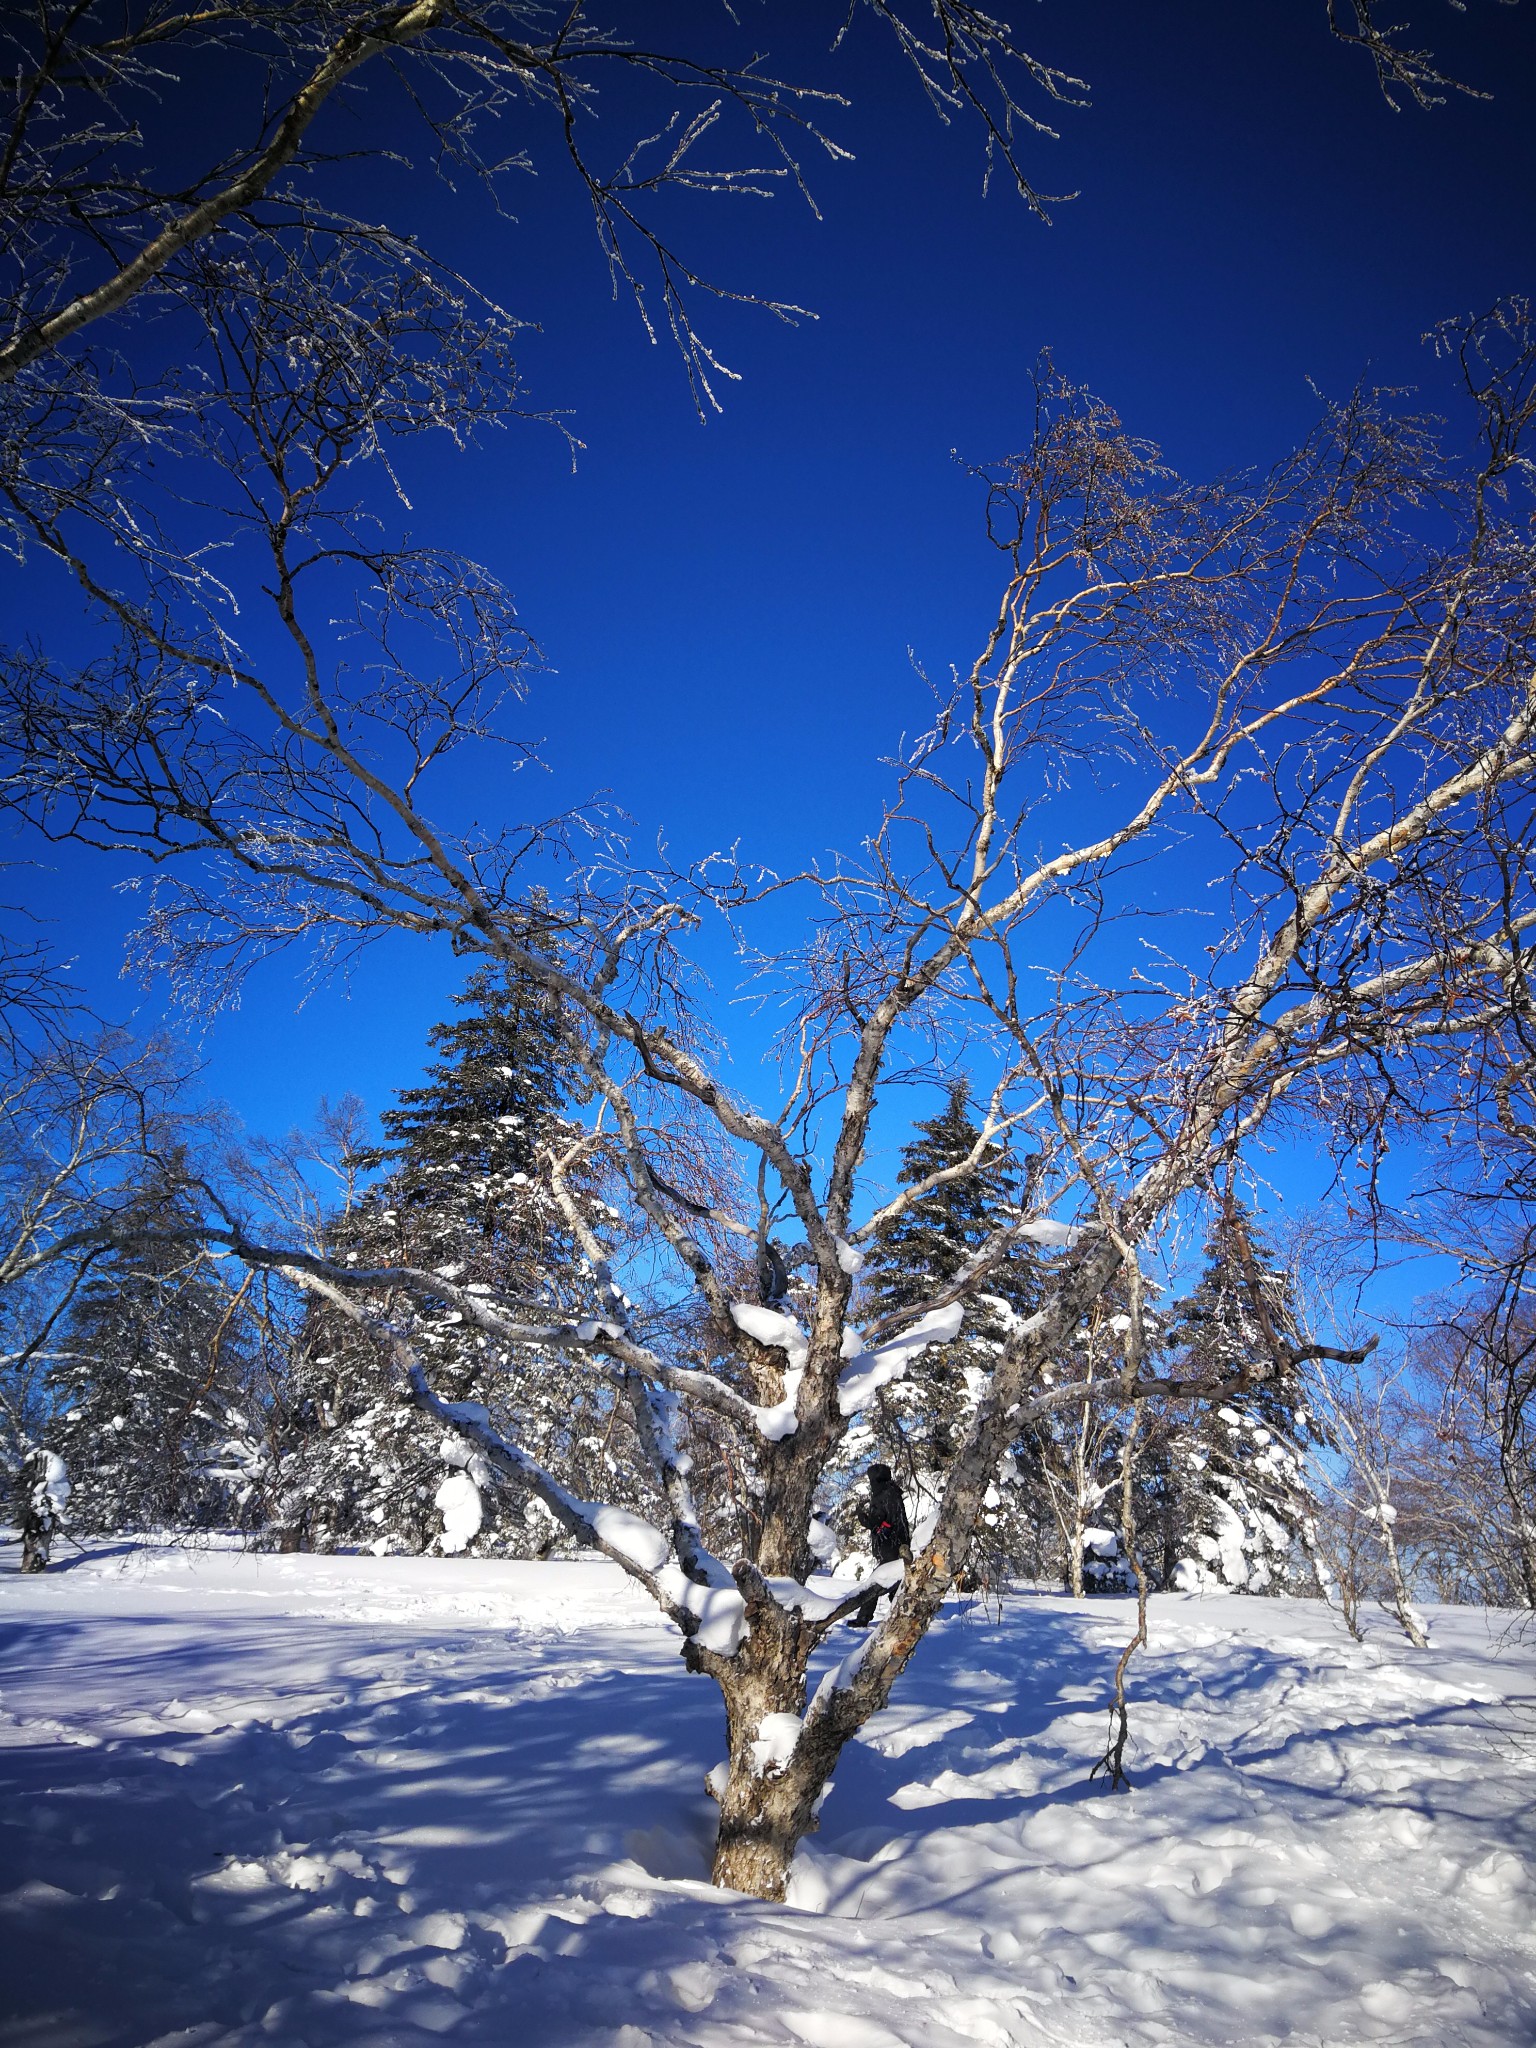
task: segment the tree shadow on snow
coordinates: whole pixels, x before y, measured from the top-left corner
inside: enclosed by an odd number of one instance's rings
[[[271,1623],[127,1615],[0,1629],[0,1667],[88,1672],[93,1700],[149,1693],[156,1707],[113,1717],[69,1706],[70,1724],[23,1718],[0,1753],[5,1820],[0,1826],[0,1972],[18,2020],[0,2033],[8,2048],[129,2048],[174,2028],[212,2028],[207,2040],[407,2041],[458,2032],[512,1947],[548,1928],[550,1952],[575,1939],[593,1908],[582,1879],[627,1860],[637,1880],[707,1878],[713,1823],[702,1775],[724,1744],[718,1701],[663,1654],[656,1669],[600,1669],[579,1637],[501,1652],[487,1630],[467,1656],[402,1640],[380,1656],[378,1628],[273,1616]]]
[[[59,1617],[0,1630],[0,1668],[57,1671],[70,1722],[12,1726],[0,1759],[5,1818],[0,1836],[0,1974],[22,2019],[0,2033],[3,2048],[131,2048],[177,2029],[187,2048],[399,2047],[446,2039],[557,2048],[610,2040],[631,2022],[669,2042],[699,2039],[691,2014],[749,2041],[784,1992],[784,1968],[750,1961],[757,1932],[779,1959],[801,1953],[808,1969],[835,1969],[838,1941],[900,1940],[898,1916],[879,1926],[881,1877],[935,1833],[1005,1823],[1014,1837],[1037,1815],[1109,1797],[1047,1731],[1066,1713],[1103,1714],[1114,1656],[1103,1643],[1108,1612],[1028,1604],[1000,1629],[953,1617],[920,1647],[884,1724],[899,1737],[938,1717],[970,1716],[893,1756],[856,1742],[845,1752],[812,1854],[858,1863],[846,1886],[831,1885],[814,1953],[807,1914],[715,1893],[706,1881],[715,1814],[701,1779],[723,1750],[723,1716],[713,1687],[683,1672],[669,1635],[627,1652],[597,1633],[503,1641],[493,1629],[431,1633],[281,1614]],[[1309,1672],[1305,1659],[1260,1643],[1230,1642],[1138,1658],[1133,1686],[1144,1711],[1227,1701],[1247,1688],[1274,1698]],[[1133,1771],[1139,1791],[1194,1773],[1262,1775],[1315,1736],[1347,1741],[1453,1722],[1456,1706],[1360,1718]],[[923,1877],[922,1901],[967,1927],[985,1919],[989,1879],[967,1861],[951,1884]],[[1038,1755],[1057,1779],[968,1796],[965,1775]],[[901,1807],[891,1794],[950,1770],[955,1796]],[[1346,1803],[1347,1789],[1287,1782],[1311,1801]],[[132,1696],[151,1703],[141,1713],[108,1711]],[[851,1928],[869,1893],[874,1925]]]

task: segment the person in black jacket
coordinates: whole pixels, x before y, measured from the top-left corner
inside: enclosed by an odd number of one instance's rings
[[[869,1497],[867,1506],[856,1506],[856,1517],[870,1533],[872,1551],[877,1566],[900,1560],[910,1563],[911,1531],[901,1493],[887,1464],[876,1462],[868,1467]],[[847,1625],[857,1628],[870,1626],[883,1588],[874,1587]]]

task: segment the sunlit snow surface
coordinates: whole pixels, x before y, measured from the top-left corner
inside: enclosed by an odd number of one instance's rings
[[[21,1577],[13,1544],[1,1556],[0,2042],[11,2048],[288,2043],[709,2044],[908,2048],[1141,2048],[1141,2044],[1527,2044],[1536,2038],[1535,1654],[1496,1615],[1434,1610],[1437,1648],[1417,1658],[1380,1620],[1358,1648],[1310,1603],[1177,1596],[1153,1601],[1152,1652],[1137,1663],[1133,1794],[1112,1796],[1084,1781],[1103,1739],[1108,1665],[1128,1626],[1123,1604],[1020,1594],[997,1621],[953,1609],[922,1650],[894,1705],[847,1754],[785,1908],[714,1893],[705,1881],[713,1810],[702,1781],[725,1747],[713,1688],[681,1669],[676,1638],[609,1565],[299,1558],[107,1545],[39,1579]]]

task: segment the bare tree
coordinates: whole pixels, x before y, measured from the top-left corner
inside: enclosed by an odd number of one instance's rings
[[[1398,1420],[1401,1521],[1408,1545],[1444,1599],[1536,1607],[1536,1325],[1522,1259],[1514,1259],[1498,1278],[1429,1303],[1430,1320],[1411,1332],[1406,1356],[1411,1376]]]
[[[1066,1588],[1077,1600],[1086,1597],[1085,1558],[1090,1538],[1114,1534],[1094,1526],[1106,1501],[1117,1500],[1123,1489],[1122,1452],[1126,1455],[1125,1414],[1116,1408],[1113,1397],[1123,1376],[1124,1355],[1108,1302],[1095,1303],[1079,1342],[1056,1368],[1056,1377],[1074,1369],[1083,1397],[1060,1414],[1045,1416],[1031,1437],[1060,1539]]]
[[[138,302],[196,306],[196,267],[211,244],[237,250],[270,240],[362,250],[389,268],[417,257],[408,240],[329,205],[309,173],[362,151],[385,162],[416,143],[448,175],[485,186],[494,201],[548,154],[562,157],[591,206],[602,254],[650,323],[647,293],[654,292],[704,402],[721,367],[695,328],[688,300],[704,284],[658,227],[653,202],[665,188],[762,196],[785,183],[807,194],[801,151],[846,155],[820,124],[841,102],[833,89],[773,77],[755,48],[733,61],[647,41],[644,15],[635,34],[593,20],[582,0],[556,14],[516,0],[235,0],[211,9],[181,9],[164,0],[45,0],[6,19],[3,44],[9,116],[0,179],[10,272],[0,383],[23,377],[61,347]],[[865,0],[865,7],[825,11],[836,49],[864,11],[891,35],[939,116],[977,120],[989,158],[1037,212],[1047,204],[1023,158],[1027,141],[1053,133],[1044,115],[1055,105],[1083,105],[1085,83],[1024,50],[1007,24],[967,0]],[[1387,98],[1400,90],[1425,107],[1459,86],[1362,0],[1326,0],[1332,33],[1368,53]],[[196,132],[187,112],[207,96],[211,75],[224,119],[217,149],[171,173],[161,161],[166,136]],[[605,157],[597,117],[603,91],[638,102],[631,144]],[[766,162],[705,161],[732,115]],[[50,388],[64,418],[74,423],[102,397],[90,376]],[[339,122],[362,105],[375,124]]]
[[[1428,1648],[1428,1626],[1413,1600],[1406,1562],[1398,1538],[1400,1503],[1393,1495],[1397,1475],[1396,1374],[1380,1372],[1367,1382],[1355,1367],[1318,1359],[1312,1366],[1313,1398],[1336,1454],[1334,1461],[1320,1460],[1319,1489],[1325,1502],[1316,1539],[1339,1592],[1345,1623],[1359,1640],[1358,1607],[1366,1584],[1380,1584],[1380,1600],[1414,1648]],[[1331,1590],[1319,1574],[1325,1596]]]
[[[1536,1195],[1536,1124],[1531,1107],[1536,1055],[1522,979],[1522,998],[1452,1077],[1449,1088],[1425,1099],[1416,1120],[1422,1134],[1414,1187],[1389,1207],[1373,1204],[1356,1221],[1356,1257],[1372,1263],[1382,1252],[1454,1261],[1459,1278],[1417,1303],[1399,1335],[1404,1366],[1392,1415],[1400,1508],[1399,1538],[1444,1599],[1527,1606],[1536,1605],[1536,1315],[1533,1311],[1533,1199]],[[1511,968],[1523,978],[1526,965],[1517,951]]]
[[[1533,558],[1518,491],[1536,348],[1517,307],[1453,332],[1485,439],[1463,460],[1433,421],[1365,391],[1328,407],[1308,442],[1265,476],[1184,483],[1102,403],[1043,368],[1028,443],[984,482],[1005,585],[980,653],[897,764],[894,798],[860,855],[785,879],[714,860],[689,874],[633,868],[584,816],[489,838],[454,832],[425,808],[428,781],[451,751],[494,730],[489,705],[521,657],[487,581],[444,558],[362,544],[334,490],[381,397],[330,379],[324,438],[302,403],[313,359],[228,322],[226,408],[242,422],[237,472],[287,656],[253,652],[163,536],[138,553],[139,589],[108,581],[63,523],[49,537],[121,637],[111,670],[16,664],[7,691],[5,792],[41,828],[147,858],[162,869],[146,943],[184,974],[300,938],[350,947],[385,929],[438,935],[539,990],[559,1012],[593,1109],[589,1131],[546,1171],[611,1308],[573,1325],[413,1269],[362,1272],[262,1237],[229,1204],[201,1233],[254,1267],[279,1268],[379,1334],[417,1397],[647,1589],[681,1630],[688,1665],[720,1684],[729,1732],[715,1873],[721,1884],[778,1897],[843,1744],[883,1703],[966,1562],[1000,1460],[1035,1421],[1086,1396],[1045,1376],[1111,1287],[1126,1304],[1115,1401],[1226,1396],[1253,1377],[1159,1378],[1144,1340],[1143,1256],[1260,1136],[1305,1129],[1364,1159],[1401,1104],[1446,1092],[1491,1034],[1528,1014],[1520,945],[1536,919],[1523,821],[1534,769]],[[853,1417],[958,1319],[1021,1242],[1044,1251],[1040,1308],[1012,1319],[947,1476],[938,1514],[877,1629],[811,1686],[813,1658],[854,1604],[809,1588],[817,1492]],[[865,1155],[882,1093],[963,1062],[987,1080],[984,1139],[1032,1151],[1033,1210],[1004,1224],[937,1297],[860,1328],[853,1299],[859,1247],[926,1189],[875,1196]],[[446,1407],[424,1377],[405,1321],[381,1319],[367,1298],[390,1289],[448,1305],[473,1327],[603,1375],[626,1403],[666,1515],[656,1520],[573,1496],[479,1415]],[[783,1099],[760,1109],[733,1090],[687,971],[687,937],[710,914],[741,921],[798,893],[809,903],[806,947],[760,968],[789,1005]],[[692,1416],[751,1474],[754,1509],[733,1559],[709,1551],[696,1502]],[[623,1266],[608,1209],[582,1201],[578,1167],[599,1152],[624,1179]],[[1189,866],[1230,888],[1230,913],[1210,920],[1183,909]],[[1160,877],[1178,875],[1154,948],[1126,937]],[[672,1264],[683,1292],[636,1285],[637,1247]],[[687,1301],[708,1335],[704,1361],[671,1346]],[[360,686],[353,635],[367,633],[376,666]],[[356,590],[349,632],[336,596]]]
[[[424,164],[485,204],[492,233],[509,231],[515,197],[537,169],[563,173],[590,207],[599,255],[651,334],[670,333],[702,411],[732,374],[696,322],[701,301],[750,302],[789,322],[803,310],[700,275],[672,236],[673,194],[763,198],[788,190],[814,207],[807,163],[849,154],[835,139],[839,70],[826,83],[786,81],[723,19],[717,46],[654,41],[645,11],[629,32],[592,17],[583,0],[554,13],[519,0],[239,0],[204,9],[158,0],[42,0],[0,22],[0,79],[7,90],[0,171],[0,529],[11,552],[54,551],[61,522],[84,522],[132,558],[151,542],[131,503],[142,473],[201,446],[206,392],[217,392],[225,315],[250,295],[284,294],[289,328],[332,356],[335,373],[389,386],[395,405],[375,418],[366,453],[378,454],[382,438],[434,424],[464,436],[521,410],[516,363],[521,314],[502,307],[390,220],[349,210],[335,167],[373,160],[381,213],[390,213],[390,173]],[[1084,82],[1025,50],[1007,24],[968,0],[869,0],[825,12],[835,54],[865,22],[893,39],[935,113],[979,130],[988,162],[1042,216],[1050,204],[1027,160],[1058,108],[1085,104]],[[1326,4],[1333,34],[1369,53],[1383,88],[1430,106],[1452,82],[1365,4]],[[220,107],[219,141],[188,158],[210,90]],[[200,575],[211,577],[206,516],[197,549]],[[14,981],[24,969],[24,948],[0,974]]]
[[[1451,1440],[1464,1447],[1463,1469],[1481,1452],[1480,1466],[1497,1476],[1497,1493],[1487,1487],[1489,1511],[1478,1520],[1476,1541],[1512,1554],[1513,1568],[1499,1573],[1507,1586],[1517,1587],[1525,1605],[1536,1608],[1536,1318],[1528,1247],[1509,1262],[1499,1279],[1452,1328],[1455,1347],[1448,1362],[1443,1413]],[[1457,1405],[1473,1408],[1474,1426],[1455,1427]]]

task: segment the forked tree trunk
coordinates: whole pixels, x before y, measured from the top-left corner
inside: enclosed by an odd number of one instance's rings
[[[723,1785],[716,1787],[721,1809],[712,1876],[715,1884],[767,1900],[783,1899],[796,1846],[815,1825],[815,1805],[822,1783],[809,1783],[805,1757],[775,1755],[775,1734],[804,1719],[808,1646],[799,1627],[776,1626],[760,1614],[747,1640],[719,1679],[726,1709],[728,1748]],[[774,1716],[786,1717],[775,1730]]]
[[[807,1673],[812,1652],[838,1620],[811,1623],[770,1597],[765,1575],[802,1579],[810,1564],[807,1536],[816,1486],[840,1431],[829,1402],[817,1428],[805,1416],[792,1436],[767,1454],[765,1536],[760,1560],[734,1568],[746,1604],[748,1630],[734,1657],[716,1656],[688,1642],[684,1661],[716,1678],[726,1704],[729,1750],[723,1784],[718,1785],[721,1814],[713,1871],[714,1882],[770,1901],[784,1898],[796,1846],[816,1828],[819,1807],[845,1743],[887,1702],[891,1689],[969,1561],[985,1499],[1007,1445],[1018,1434],[1020,1406],[1049,1356],[1118,1271],[1120,1252],[1108,1239],[1083,1259],[1026,1346],[1000,1363],[946,1481],[938,1525],[924,1550],[909,1562],[885,1622],[878,1625],[855,1672],[807,1715]],[[837,1358],[845,1293],[817,1337]],[[835,1388],[835,1365],[825,1376]]]

